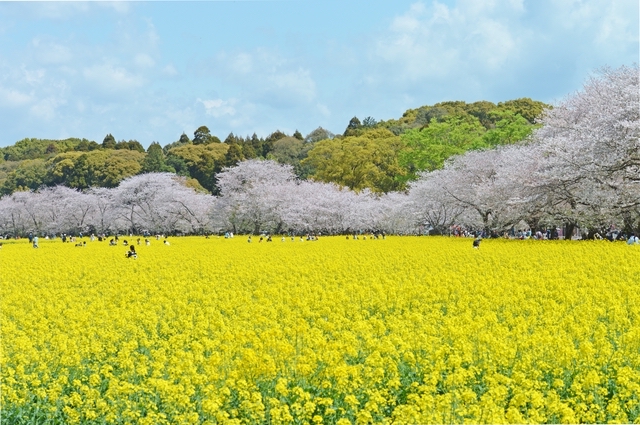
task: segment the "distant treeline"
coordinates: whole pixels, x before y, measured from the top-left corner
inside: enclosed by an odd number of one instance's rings
[[[58,185],[79,189],[94,187],[115,187],[127,177],[150,172],[170,172],[186,177],[189,185],[199,190],[218,195],[217,176],[224,168],[234,166],[243,160],[261,158],[291,165],[298,178],[334,183],[358,191],[366,188],[379,193],[405,190],[408,182],[415,180],[420,172],[441,169],[448,158],[472,150],[479,150],[516,143],[530,135],[535,126],[535,121],[549,105],[526,98],[495,104],[491,102],[445,102],[406,111],[398,120],[378,121],[371,117],[361,120],[355,117],[350,120],[343,134],[337,135],[321,127],[304,136],[297,130],[292,136],[277,130],[265,138],[255,135],[244,137],[230,134],[222,141],[205,126],[196,129],[192,138],[183,133],[178,140],[163,147],[154,141],[146,150],[137,140],[117,141],[113,135],[107,134],[101,143],[85,139],[71,138],[63,140],[24,139],[11,146],[0,148],[0,195]]]

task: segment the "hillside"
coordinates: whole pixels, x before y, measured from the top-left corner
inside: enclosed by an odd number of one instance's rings
[[[118,141],[109,133],[101,143],[75,138],[56,140],[27,138],[0,150],[0,195],[9,194],[21,190],[35,190],[42,186],[64,185],[72,188],[83,189],[94,186],[113,187],[126,177],[147,172],[166,171],[186,176],[194,187],[217,194],[216,176],[223,168],[233,166],[244,159],[265,158],[292,165],[299,178],[337,183],[355,190],[368,188],[376,192],[401,190],[422,171],[440,168],[449,157],[473,149],[484,149],[517,142],[526,138],[535,127],[535,119],[548,105],[527,98],[495,103],[484,101],[469,103],[460,101],[444,102],[408,110],[398,119],[377,121],[371,117],[361,120],[356,117],[351,119],[342,135],[336,135],[320,127],[305,137],[297,131],[291,136],[277,130],[265,138],[256,135],[241,137],[230,133],[223,142],[204,125],[196,129],[191,140],[185,133],[176,141],[163,147],[154,142],[146,149],[136,140]]]

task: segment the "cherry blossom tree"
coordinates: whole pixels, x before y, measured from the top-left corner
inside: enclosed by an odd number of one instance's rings
[[[193,189],[186,187],[181,177],[168,173],[150,173],[131,177],[125,180],[116,188],[112,189],[114,207],[117,227],[123,230],[136,233],[145,230],[152,232],[167,233],[174,231],[204,231],[206,227],[210,197],[196,193]]]
[[[417,226],[424,226],[428,230],[431,226],[435,233],[444,233],[453,225],[458,223],[458,219],[464,211],[465,207],[453,199],[444,188],[446,183],[443,179],[450,178],[450,172],[441,170],[437,170],[432,172],[423,173],[417,181],[413,182],[410,186],[405,209],[411,217],[410,220]]]
[[[86,232],[89,228],[92,219],[92,215],[96,208],[96,200],[93,195],[63,186],[53,186],[55,187],[42,188],[36,195],[39,201],[39,207],[46,218],[46,223],[43,229],[48,233],[52,234],[63,233],[73,233]]]
[[[261,231],[280,232],[283,226],[283,212],[290,199],[287,191],[295,185],[295,176],[292,166],[279,164],[274,161],[250,160],[239,163],[236,167],[224,169],[218,176],[218,184],[222,200],[218,214],[222,214],[223,220],[233,232],[247,232],[260,233]]]
[[[14,192],[14,194],[5,196],[0,199],[0,232],[6,237],[16,237],[25,235],[29,226],[28,215],[24,209],[24,192]]]
[[[639,84],[640,75],[638,65],[624,66],[615,70],[605,69],[587,81],[582,90],[567,97],[541,118],[542,127],[533,135],[539,157],[544,159],[537,170],[538,190],[546,196],[546,207],[551,214],[568,223],[571,227],[579,222],[594,225],[605,220],[619,219],[631,230],[632,225],[638,225],[638,211],[640,204],[640,123]]]
[[[87,193],[91,196],[95,203],[95,208],[94,213],[90,218],[90,225],[100,234],[105,234],[113,230],[112,227],[115,223],[115,204],[113,199],[114,191],[111,189],[103,187],[96,187],[88,190]]]

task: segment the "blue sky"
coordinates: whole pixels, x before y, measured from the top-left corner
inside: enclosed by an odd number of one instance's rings
[[[191,137],[198,126],[205,125],[222,140],[229,134],[266,136],[277,129],[292,134],[297,128],[304,136],[319,126],[341,134],[352,116],[387,119],[400,117],[405,110],[446,100],[487,100],[496,102],[525,97],[552,103],[579,89],[587,77],[604,66],[630,65],[639,61],[639,8],[637,0],[489,0],[410,1],[398,0],[291,0],[277,1],[0,2],[0,146],[7,146],[25,137],[50,138],[83,137],[100,142],[108,132],[118,140],[137,140],[147,147],[154,140],[163,145],[177,140],[183,131]]]

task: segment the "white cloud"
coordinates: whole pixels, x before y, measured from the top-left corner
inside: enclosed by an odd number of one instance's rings
[[[325,117],[329,117],[331,115],[331,111],[330,110],[326,105],[319,103],[316,106],[321,115]]]
[[[73,57],[70,48],[61,44],[39,38],[34,38],[32,41],[33,53],[37,61],[46,64],[63,64],[71,61]]]
[[[144,83],[144,79],[137,75],[131,73],[122,67],[115,66],[111,64],[103,64],[99,65],[94,65],[83,69],[83,77],[89,82],[106,91],[123,91],[135,89],[141,87]]]
[[[190,107],[186,107],[182,109],[168,108],[167,116],[173,121],[177,123],[179,128],[184,132],[189,132],[195,130],[197,126],[196,121],[197,120],[195,111]]]
[[[176,69],[173,64],[167,64],[162,70],[163,73],[168,76],[173,77],[178,75],[178,71]]]
[[[0,105],[6,107],[21,107],[26,105],[32,102],[33,96],[15,89],[9,88],[0,87]]]
[[[134,59],[134,63],[138,66],[142,68],[150,68],[154,66],[155,62],[152,57],[147,54],[143,53],[140,53],[136,55]]]
[[[243,101],[274,107],[290,108],[303,104],[307,104],[316,98],[316,83],[309,69],[300,65],[299,61],[286,58],[277,52],[262,48],[258,48],[251,52],[242,52],[231,54],[223,52],[216,56],[215,63],[210,63],[203,67],[222,78],[226,83],[236,86],[243,94]]]
[[[33,1],[35,2],[26,2],[32,9],[32,13],[39,18],[61,20],[68,19],[78,14],[84,14],[88,12],[90,8],[90,2],[69,2],[49,1],[39,2]]]
[[[253,59],[251,55],[246,53],[240,53],[231,58],[230,67],[235,71],[245,75],[250,73],[253,69]]]
[[[316,91],[316,86],[315,81],[310,77],[310,71],[300,68],[298,70],[284,73],[275,73],[268,78],[272,83],[272,89],[281,94],[290,95],[310,102],[315,97]]]
[[[519,34],[509,23],[523,11],[522,3],[515,0],[460,1],[456,6],[451,7],[435,1],[428,7],[421,3],[413,4],[407,12],[393,20],[386,35],[377,41],[375,55],[393,67],[393,75],[396,80],[412,82],[429,77],[445,78],[453,74],[458,74],[463,70],[472,70],[476,72],[490,71],[498,69],[512,57],[517,57],[520,43]]]
[[[114,1],[95,1],[96,4],[102,7],[111,9],[120,14],[125,14],[129,12],[130,6],[129,2],[121,0],[116,0]],[[93,3],[95,2],[90,2]]]
[[[51,97],[37,101],[30,109],[31,114],[40,119],[47,121],[51,121],[55,118],[57,114],[57,110],[60,105],[65,103]]]
[[[207,100],[197,99],[198,102],[202,103],[206,111],[206,114],[214,117],[215,118],[219,118],[226,115],[233,116],[236,114],[236,110],[233,105],[237,102],[233,99],[226,101],[221,99],[217,99]]]
[[[46,73],[45,69],[38,69],[30,70],[23,66],[22,69],[23,81],[29,85],[34,86],[40,85],[43,83]]]
[[[625,45],[630,42],[637,44],[639,39],[638,28],[638,13],[634,16],[627,12],[635,7],[637,12],[638,4],[635,0],[627,1],[620,0],[620,1],[609,2],[598,12],[600,27],[596,37],[596,42],[603,47]]]
[[[147,31],[145,35],[150,47],[155,48],[157,47],[159,40],[160,42],[160,37],[157,32],[155,27],[151,19],[145,19],[145,20],[147,24]]]

